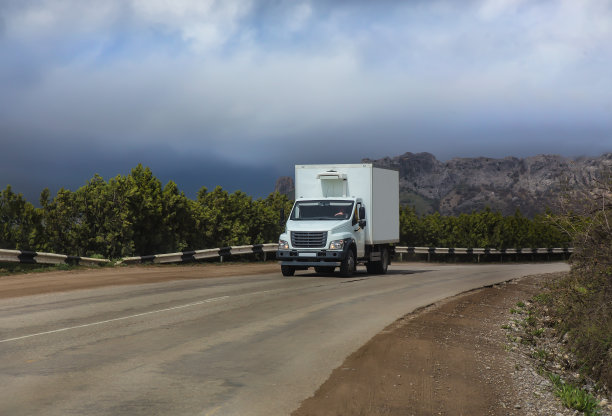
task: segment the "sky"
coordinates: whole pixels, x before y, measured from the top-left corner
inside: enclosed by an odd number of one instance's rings
[[[540,154],[558,154],[569,157],[593,156],[612,151],[612,0],[376,0],[241,0],[0,0],[0,189],[9,184],[35,203],[42,188],[76,190],[97,173],[107,179],[128,172],[139,163],[149,167],[164,184],[172,180],[192,198],[201,186],[211,189],[218,185],[231,192],[238,189],[256,197],[267,197],[279,175],[292,176],[295,163],[352,163],[410,152],[430,152],[442,161],[457,157],[525,157]]]

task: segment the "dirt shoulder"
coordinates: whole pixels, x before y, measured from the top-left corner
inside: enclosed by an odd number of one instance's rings
[[[126,266],[119,268],[100,268],[45,272],[0,276],[0,299],[83,289],[89,289],[110,286],[165,282],[175,280],[251,275],[255,274],[278,273],[280,268],[276,262],[267,262],[263,263],[205,264],[173,266],[142,265]]]
[[[555,403],[537,407],[533,404],[534,396],[522,388],[520,371],[524,366],[516,361],[522,359],[508,353],[506,333],[500,327],[510,319],[509,310],[520,300],[526,300],[536,293],[538,286],[546,277],[541,275],[523,278],[515,281],[477,290],[451,298],[408,315],[392,324],[349,357],[309,399],[305,400],[291,416],[362,415],[532,415],[546,414],[555,415],[573,414]]]

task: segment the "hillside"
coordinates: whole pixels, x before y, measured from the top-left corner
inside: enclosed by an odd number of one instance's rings
[[[541,155],[524,158],[508,157],[500,159],[482,157],[474,158],[454,158],[445,162],[438,161],[435,156],[429,153],[412,153],[408,152],[400,156],[375,160],[363,159],[363,163],[372,163],[376,166],[400,171],[400,203],[413,205],[419,213],[439,212],[444,215],[454,215],[480,210],[489,207],[506,215],[513,214],[518,207],[524,215],[531,216],[544,211],[548,207],[554,210],[557,205],[559,193],[565,188],[583,188],[594,181],[603,170],[612,168],[612,152],[596,157],[568,158],[556,155]],[[288,195],[292,190],[292,183],[285,177],[277,181],[277,190]]]

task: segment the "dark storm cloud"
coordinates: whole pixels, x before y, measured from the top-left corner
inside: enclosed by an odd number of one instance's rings
[[[74,191],[82,186],[97,173],[107,180],[119,174],[126,175],[139,163],[151,168],[155,176],[161,181],[163,186],[173,180],[188,197],[195,198],[197,191],[202,187],[206,187],[209,191],[219,186],[231,193],[237,190],[247,191],[254,197],[265,197],[274,190],[274,185],[281,172],[275,168],[243,166],[207,155],[191,154],[187,148],[181,153],[167,146],[160,145],[138,148],[109,148],[99,144],[75,143],[69,146],[58,145],[59,141],[50,140],[44,144],[22,138],[16,142],[12,143],[10,152],[0,152],[0,179],[7,185],[11,185],[15,192],[22,193],[30,202],[37,203],[41,191],[48,187],[54,195],[61,186]]]

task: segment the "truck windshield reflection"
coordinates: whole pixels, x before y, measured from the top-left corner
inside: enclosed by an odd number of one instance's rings
[[[293,220],[341,220],[350,219],[353,209],[354,201],[332,200],[314,200],[312,201],[300,201],[296,203],[292,211],[290,219]]]

